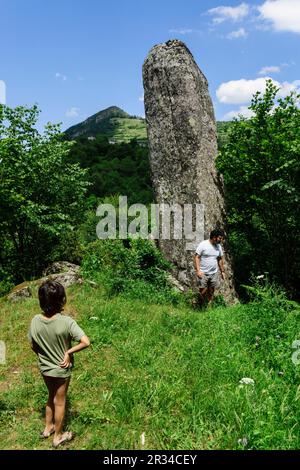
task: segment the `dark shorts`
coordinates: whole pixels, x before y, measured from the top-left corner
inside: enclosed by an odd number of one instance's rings
[[[214,288],[218,288],[220,284],[219,275],[220,274],[216,273],[211,275],[204,274],[200,279],[198,276],[198,287],[201,288],[211,287]]]

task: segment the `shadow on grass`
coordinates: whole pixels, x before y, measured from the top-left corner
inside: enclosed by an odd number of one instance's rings
[[[13,406],[9,404],[8,404],[2,400],[0,400],[0,413],[5,412],[15,412],[16,410],[17,409]]]

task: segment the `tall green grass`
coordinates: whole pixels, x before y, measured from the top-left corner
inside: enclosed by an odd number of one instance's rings
[[[292,363],[292,341],[300,338],[298,305],[287,301],[283,295],[271,286],[256,289],[254,299],[248,304],[197,311],[182,303],[175,305],[156,297],[155,291],[145,299],[132,294],[127,289],[116,296],[108,296],[104,287],[92,288],[86,284],[68,289],[68,312],[73,315],[92,340],[91,348],[76,355],[76,365],[70,385],[68,413],[65,425],[78,435],[67,447],[73,449],[297,449],[300,444],[299,421],[300,367]],[[0,449],[46,449],[51,447],[51,441],[39,441],[38,434],[43,426],[43,413],[46,397],[46,391],[35,365],[36,360],[27,343],[26,334],[30,319],[38,310],[37,299],[29,299],[15,305],[1,299],[1,338],[7,342],[7,366],[1,366]],[[245,377],[253,379],[254,385],[241,385],[240,380]],[[145,436],[144,448],[141,439],[142,432]]]

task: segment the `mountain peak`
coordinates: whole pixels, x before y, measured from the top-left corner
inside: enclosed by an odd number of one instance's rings
[[[130,115],[117,106],[112,106],[100,111],[93,115],[89,117],[85,120],[69,128],[65,132],[65,134],[72,139],[80,136],[89,137],[93,137],[101,133],[106,134],[110,132],[114,126],[113,119],[116,118],[130,118]]]

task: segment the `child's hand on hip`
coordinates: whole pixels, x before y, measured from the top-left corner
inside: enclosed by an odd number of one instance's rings
[[[64,368],[68,368],[70,366],[71,362],[71,358],[68,352],[65,352],[64,358],[63,360],[60,364],[61,367]]]

